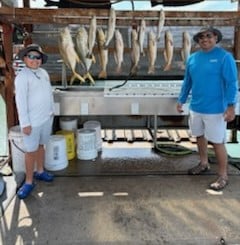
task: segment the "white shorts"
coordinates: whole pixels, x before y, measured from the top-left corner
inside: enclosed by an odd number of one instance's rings
[[[32,127],[32,131],[30,135],[23,134],[23,138],[24,148],[25,152],[33,152],[37,150],[39,146],[40,145],[44,145],[49,141],[52,130],[53,117],[51,117],[51,118],[41,125],[37,127]]]
[[[189,124],[190,130],[192,135],[196,137],[200,136],[204,136],[207,140],[213,143],[221,144],[226,142],[226,128],[227,124],[224,118],[222,113],[218,114],[203,114],[190,111],[189,118]]]

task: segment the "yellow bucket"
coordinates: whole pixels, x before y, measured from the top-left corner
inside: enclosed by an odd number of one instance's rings
[[[56,132],[57,135],[63,135],[65,137],[66,143],[67,156],[68,160],[71,160],[75,158],[75,144],[74,133],[73,131],[65,130],[61,130]]]

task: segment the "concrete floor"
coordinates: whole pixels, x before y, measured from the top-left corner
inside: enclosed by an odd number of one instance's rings
[[[240,244],[240,184],[240,175],[239,170],[229,165],[230,183],[223,191],[217,192],[208,190],[208,184],[216,178],[216,163],[211,164],[212,170],[207,174],[200,176],[186,176],[186,169],[197,162],[197,154],[181,158],[167,158],[158,156],[159,164],[163,166],[162,170],[151,165],[151,171],[146,174],[142,170],[147,167],[139,158],[140,171],[134,176],[130,165],[130,175],[114,175],[98,174],[94,176],[79,174],[73,174],[68,170],[57,173],[54,183],[37,182],[36,188],[26,200],[20,200],[14,196],[1,220],[0,235],[1,245],[26,244],[76,245],[74,244],[111,245],[171,244],[185,245],[192,244],[197,245]],[[156,156],[146,148],[142,153],[150,156],[156,160]],[[132,160],[131,154],[125,160],[136,166],[136,162]],[[103,149],[103,156],[111,157],[108,150]],[[90,161],[88,166],[93,166],[100,163]],[[165,172],[168,162],[171,172]],[[115,169],[111,161],[112,170],[119,171],[119,167]],[[116,149],[111,152],[116,155]],[[153,170],[158,170],[157,175]]]

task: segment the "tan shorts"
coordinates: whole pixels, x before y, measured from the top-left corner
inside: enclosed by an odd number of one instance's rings
[[[198,113],[191,111],[190,110],[189,119],[189,127],[192,135],[196,137],[200,136],[204,136],[207,140],[213,143],[219,143],[217,144],[225,143],[226,141],[226,129],[227,125],[226,121],[225,121],[222,113],[218,114],[206,114]]]

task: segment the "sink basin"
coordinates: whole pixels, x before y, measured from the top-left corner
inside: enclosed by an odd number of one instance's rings
[[[104,91],[104,88],[103,87],[99,87],[83,86],[79,86],[77,87],[69,87],[65,88],[61,87],[56,87],[55,90],[70,92],[86,91],[92,92],[99,91]]]

